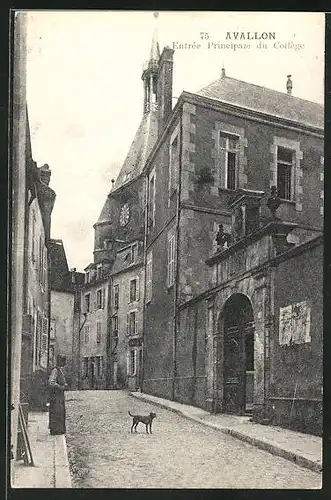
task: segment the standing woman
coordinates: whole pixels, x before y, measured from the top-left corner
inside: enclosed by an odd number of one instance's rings
[[[66,357],[59,355],[57,357],[57,362],[55,367],[52,371],[49,378],[50,395],[49,404],[50,402],[49,411],[49,424],[50,434],[53,435],[63,434],[66,432],[65,419],[65,397],[64,392],[68,387],[64,375],[63,368],[66,363]]]

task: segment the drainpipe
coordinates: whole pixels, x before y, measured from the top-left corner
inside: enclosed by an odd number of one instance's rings
[[[176,365],[176,356],[177,334],[178,323],[177,316],[177,304],[179,292],[179,248],[180,228],[179,226],[181,205],[180,207],[181,199],[181,184],[182,162],[183,138],[183,108],[182,106],[180,117],[180,124],[179,131],[180,137],[179,148],[180,146],[179,155],[179,161],[178,184],[177,196],[176,219],[176,270],[175,285],[173,316],[173,336],[172,347],[173,357],[172,362],[173,368],[172,391],[172,400],[175,400],[175,386],[177,366]]]
[[[146,319],[145,320],[146,312],[146,278],[147,274],[146,270],[147,258],[147,247],[148,225],[148,175],[146,175],[145,180],[145,195],[144,218],[144,229],[145,227],[144,236],[144,281],[143,304],[143,321],[142,344],[142,365],[140,368],[140,387],[142,393],[143,391],[144,371],[144,367],[145,341],[146,335],[145,337]]]

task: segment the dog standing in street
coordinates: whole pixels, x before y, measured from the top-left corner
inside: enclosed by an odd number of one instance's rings
[[[153,420],[156,416],[156,414],[152,412],[148,415],[144,416],[138,415],[132,415],[129,410],[128,414],[132,417],[133,417],[133,422],[131,428],[131,433],[134,427],[135,432],[137,432],[137,426],[139,422],[145,424],[146,428],[146,432],[148,435],[148,430],[149,428],[149,433],[152,434],[152,424]]]

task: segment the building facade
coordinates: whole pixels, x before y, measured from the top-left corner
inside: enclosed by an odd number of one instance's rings
[[[73,344],[74,338],[74,326],[75,300],[77,284],[81,282],[84,277],[83,273],[77,273],[76,270],[69,270],[64,246],[62,240],[51,239],[49,243],[51,270],[50,278],[51,296],[51,309],[50,328],[49,351],[49,365],[51,369],[55,365],[57,356],[62,355],[66,357],[66,365],[64,368],[66,379],[70,389],[74,387],[74,364],[76,355]]]
[[[282,252],[293,252],[292,245],[299,247],[320,236],[323,230],[323,106],[294,97],[291,93],[281,93],[227,77],[223,69],[221,78],[195,94],[183,92],[160,134],[144,169],[147,191],[146,205],[145,288],[143,353],[143,392],[192,404],[214,411],[259,413],[271,396],[268,390],[269,339],[278,337],[275,312],[274,285],[262,285],[263,280],[274,281],[270,274],[256,285],[253,270],[265,258],[271,263],[275,252],[268,238],[262,238],[251,254],[240,247],[249,235],[260,232],[272,222],[274,216],[268,205],[268,198],[278,197],[277,218],[284,224],[276,231],[286,231],[287,241]],[[211,366],[217,365],[228,385],[237,383],[232,373],[232,354],[222,345],[222,357],[208,347],[209,315],[218,315],[233,294],[233,309],[243,308],[236,321],[247,325],[246,340],[233,338],[242,348],[241,382],[237,403],[232,402],[232,393],[217,389],[220,378],[210,374]],[[315,386],[305,404],[307,408],[321,404],[321,366],[319,362],[322,345],[319,331],[312,354],[319,368],[318,383],[315,376]],[[206,305],[205,294],[214,289],[216,268],[228,296],[223,296],[218,312]],[[217,232],[233,255],[217,267],[208,265],[209,260],[218,249]],[[250,274],[240,285],[236,269]],[[271,403],[280,414],[281,398]],[[225,328],[234,332],[238,324],[227,323]],[[288,262],[296,269],[296,260],[289,257]],[[322,261],[320,261],[317,275],[321,275]],[[290,398],[288,393],[276,397]],[[298,353],[298,363],[303,362]],[[225,316],[230,321],[231,313]],[[212,342],[217,342],[211,333]]]
[[[281,424],[307,430],[320,425],[322,371],[321,366],[322,339],[320,302],[322,262],[318,257],[322,252],[324,181],[324,115],[322,105],[292,96],[293,82],[288,77],[284,93],[228,77],[222,68],[221,77],[196,93],[183,92],[172,108],[173,50],[166,46],[161,55],[154,37],[149,61],[144,67],[142,76],[144,95],[142,120],[119,175],[110,192],[95,226],[94,268],[105,258],[108,264],[107,347],[108,370],[107,387],[127,387],[208,409],[240,414],[251,413],[259,420],[271,418]],[[310,293],[285,294],[287,272],[304,284],[311,279],[308,261],[314,254],[317,266],[315,298]],[[284,324],[293,329],[293,340],[282,348]],[[306,410],[309,418],[298,421],[299,407]],[[289,361],[296,348],[297,363],[289,369]],[[283,376],[296,380],[294,388],[281,380]],[[304,372],[300,368],[308,359],[312,370]],[[301,338],[298,324],[308,333]],[[136,244],[138,258],[132,257]]]

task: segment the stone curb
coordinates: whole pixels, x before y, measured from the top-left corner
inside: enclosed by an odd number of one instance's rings
[[[308,468],[314,472],[322,472],[322,465],[319,463],[297,454],[284,449],[278,446],[254,437],[248,435],[227,427],[222,427],[217,424],[207,422],[184,411],[167,405],[167,404],[157,401],[152,400],[141,393],[134,393],[130,392],[129,395],[135,398],[155,405],[173,412],[190,420],[220,431],[225,434],[232,436],[234,438],[239,439],[261,449],[262,449],[274,455],[277,455],[302,467]]]

